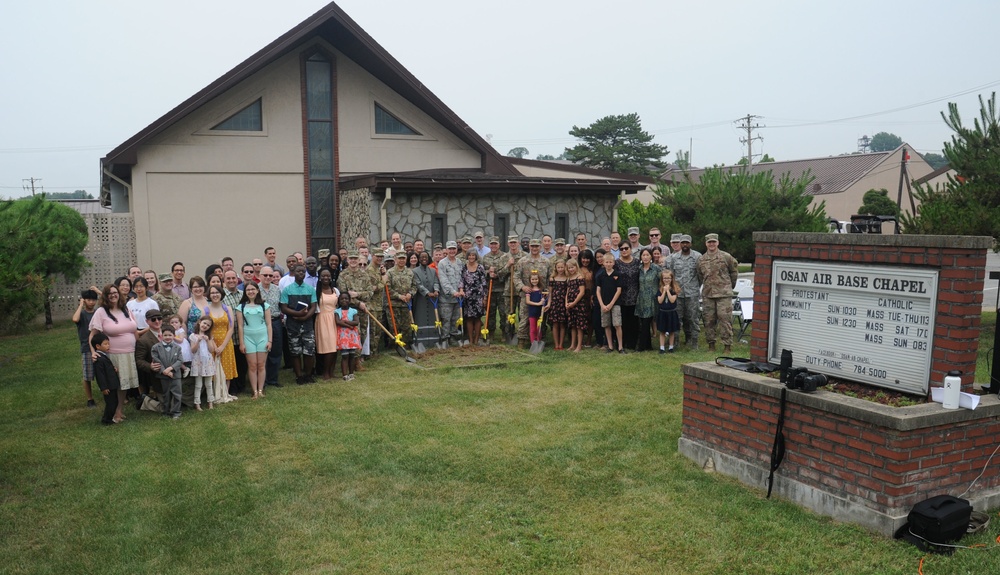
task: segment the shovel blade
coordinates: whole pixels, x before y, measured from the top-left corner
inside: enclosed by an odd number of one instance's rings
[[[412,346],[413,353],[422,354],[426,352],[426,348],[425,347],[422,343],[417,343],[415,342]]]

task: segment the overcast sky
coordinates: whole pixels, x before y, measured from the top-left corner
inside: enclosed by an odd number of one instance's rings
[[[694,165],[733,164],[746,152],[734,121],[748,114],[760,115],[755,148],[779,160],[828,156],[856,150],[858,138],[882,131],[894,132],[920,152],[938,152],[951,134],[939,116],[949,101],[957,102],[969,124],[979,111],[977,96],[1000,88],[1000,69],[992,26],[1000,20],[1000,1],[808,1],[514,0],[487,3],[452,0],[341,0],[339,5],[413,74],[502,153],[521,145],[535,155],[558,154],[575,142],[566,132],[610,114],[638,113],[646,130],[673,153],[690,148]],[[0,197],[21,197],[25,178],[40,178],[43,189],[57,193],[82,189],[98,195],[100,157],[326,4],[321,0],[34,1],[7,2],[0,10]]]

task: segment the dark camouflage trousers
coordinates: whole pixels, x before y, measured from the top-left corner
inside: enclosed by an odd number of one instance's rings
[[[716,343],[717,337],[725,346],[731,346],[733,342],[732,297],[722,297],[720,298],[704,298],[703,305],[703,313],[707,343],[712,344]]]

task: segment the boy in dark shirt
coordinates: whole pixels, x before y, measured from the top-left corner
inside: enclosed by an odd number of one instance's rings
[[[595,276],[596,294],[601,312],[601,323],[604,328],[608,345],[607,353],[613,352],[612,326],[616,334],[619,347],[619,353],[625,354],[622,341],[622,324],[621,307],[617,304],[622,292],[621,277],[615,266],[615,259],[609,252],[603,255],[603,268],[597,271]]]
[[[113,417],[118,407],[118,391],[120,387],[120,380],[116,369],[107,354],[110,349],[110,341],[107,335],[102,332],[97,332],[90,341],[96,351],[97,357],[93,364],[94,375],[105,402],[105,408],[100,422],[106,426],[120,422]]]
[[[88,408],[95,408],[96,404],[93,397],[91,383],[94,378],[94,366],[88,339],[90,335],[90,323],[96,310],[99,294],[92,288],[82,291],[78,307],[72,317],[72,321],[77,325],[78,336],[82,358],[83,380],[83,386]]]

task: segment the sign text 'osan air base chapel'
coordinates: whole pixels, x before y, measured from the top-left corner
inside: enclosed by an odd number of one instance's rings
[[[772,270],[771,326],[768,344],[770,361],[778,364],[783,349],[793,350],[793,365],[840,379],[859,381],[914,394],[926,394],[928,390],[935,316],[938,275],[937,270],[788,261],[775,261]]]

